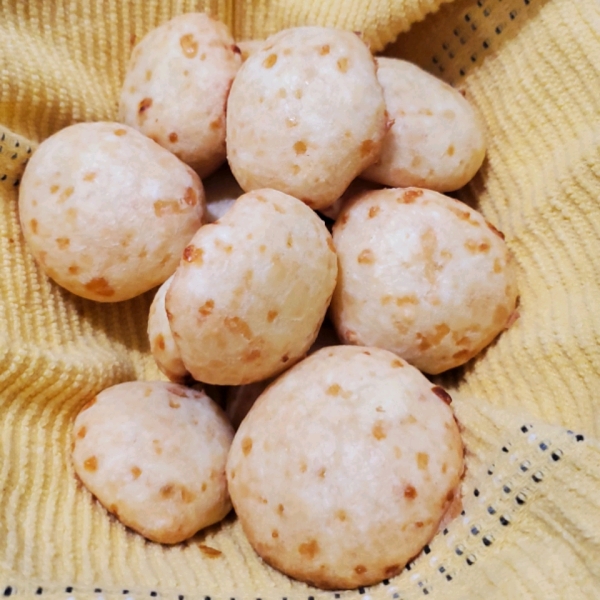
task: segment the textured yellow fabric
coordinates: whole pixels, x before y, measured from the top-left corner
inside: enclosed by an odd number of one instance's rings
[[[596,0],[458,0],[444,5],[438,0],[232,0],[196,1],[0,1],[0,594],[22,597],[151,597],[152,591],[164,598],[334,598],[330,594],[295,583],[259,562],[232,518],[176,548],[152,544],[125,530],[77,484],[68,460],[70,423],[80,407],[99,390],[123,380],[159,377],[148,351],[145,329],[151,294],[119,305],[98,305],[67,294],[40,274],[22,242],[16,208],[18,182],[24,163],[38,141],[71,122],[114,118],[119,86],[131,47],[150,28],[180,12],[207,9],[230,25],[238,38],[261,37],[282,27],[307,23],[331,24],[361,31],[376,51],[414,24],[387,52],[410,59],[463,89],[484,117],[489,141],[488,157],[480,174],[459,196],[479,209],[504,232],[518,263],[522,318],[476,361],[440,379],[452,390],[467,449],[464,511],[399,577],[363,592],[375,600],[497,598],[597,598],[600,594],[600,443],[600,407],[594,391],[600,386],[600,260],[600,96],[600,9]],[[361,591],[340,594],[343,599],[362,595]]]

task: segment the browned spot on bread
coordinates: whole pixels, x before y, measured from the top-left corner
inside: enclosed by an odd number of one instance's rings
[[[428,466],[429,460],[429,455],[428,453],[418,452],[416,455],[416,460],[418,468],[418,469],[422,470],[426,470]]]
[[[178,134],[175,132],[171,132],[168,137],[169,141],[172,143],[174,143],[178,141]]]
[[[294,117],[287,117],[286,120],[286,125],[288,128],[292,128],[298,125],[297,119]]]
[[[505,305],[499,304],[495,309],[493,317],[493,321],[496,326],[503,326],[505,325],[509,315],[509,312]]]
[[[198,43],[192,34],[184,34],[180,39],[180,45],[183,53],[185,57],[189,58],[193,58],[196,56],[198,49]]]
[[[236,317],[225,317],[224,322],[224,326],[231,332],[237,335],[241,335],[243,337],[247,340],[250,340],[252,337],[252,331],[247,322],[239,317],[235,316]]]
[[[343,522],[347,520],[347,513],[343,510],[337,510],[335,513],[335,518],[338,520]]]
[[[195,247],[194,245],[188,245],[184,250],[182,256],[184,261],[190,263],[194,263],[200,266],[203,264],[203,249]]]
[[[415,521],[415,527],[418,528],[422,528],[424,525],[425,524],[421,521],[417,521],[416,523]]]
[[[221,551],[209,546],[202,544],[198,544],[198,547],[203,554],[207,557],[213,559],[217,558],[223,555]]]
[[[479,242],[473,240],[469,240],[465,243],[465,247],[471,254],[482,253],[486,253],[490,250],[490,245],[487,241]]]
[[[301,170],[300,166],[295,164],[293,164],[291,168],[293,176],[294,175],[298,175]]]
[[[253,348],[248,350],[244,353],[243,358],[242,357],[243,362],[251,362],[260,358],[261,354],[261,350],[257,348]]]
[[[394,450],[395,458],[399,459],[402,457],[402,453],[400,448],[398,446],[394,446]]]
[[[115,292],[106,279],[102,277],[92,278],[88,283],[85,284],[85,289],[100,296],[104,297],[108,297],[113,296]]]
[[[68,238],[61,238],[56,238],[56,242],[59,248],[59,249],[63,250],[69,247],[70,243],[70,239]]]
[[[280,88],[278,92],[278,96],[281,98],[286,98],[287,96],[287,92],[284,88]]]
[[[30,228],[33,234],[37,234],[38,228],[38,221],[35,219],[31,219],[30,222]]]
[[[505,235],[493,225],[489,222],[487,220],[486,223],[488,227],[492,232],[503,240],[505,239]]]
[[[452,399],[450,395],[445,389],[440,386],[435,386],[431,388],[432,392],[448,405],[452,404]]]
[[[253,443],[252,439],[250,437],[246,437],[241,441],[241,446],[244,456],[248,456],[250,453],[252,449]]]
[[[51,193],[55,193],[59,190],[59,186],[55,184],[51,186],[50,187],[50,191]]]
[[[145,98],[140,101],[138,108],[138,121],[143,121],[146,115],[147,110],[151,107],[153,102],[151,98]]]
[[[375,260],[373,252],[369,249],[365,249],[358,255],[357,262],[360,264],[373,264]]]
[[[299,545],[298,550],[301,555],[308,559],[314,559],[317,554],[319,553],[320,549],[318,543],[315,539],[313,539]]]
[[[368,139],[363,141],[360,147],[360,153],[363,158],[368,156],[372,154],[376,147],[376,145],[374,141],[370,139]]]
[[[369,218],[374,218],[380,211],[380,207],[378,206],[371,206],[368,213]]]
[[[416,335],[416,340],[418,343],[418,350],[422,352],[424,352],[431,348],[431,344],[426,336],[418,332]]]
[[[154,450],[157,455],[161,455],[162,453],[162,447],[159,441],[159,440],[154,439],[152,442],[153,442],[153,446]]]
[[[282,504],[278,504],[277,511],[278,514],[281,515],[283,514],[284,510],[284,505]]]
[[[451,490],[447,493],[446,498],[446,499],[448,502],[452,502],[454,499],[454,492],[455,491]]]
[[[168,402],[169,407],[176,409],[180,408],[181,404],[171,398],[170,398]]]
[[[211,130],[215,131],[220,129],[222,126],[222,124],[221,119],[216,119],[212,121],[211,120],[210,126]]]
[[[449,156],[453,156],[455,152],[455,150],[454,145],[450,145],[447,149],[446,154]]]
[[[279,536],[278,530],[274,529],[271,534],[271,535],[273,539],[277,539]]]
[[[95,456],[91,456],[84,461],[83,465],[85,470],[90,472],[94,472],[97,470],[98,464],[97,458]]]
[[[177,200],[158,200],[153,203],[154,212],[157,217],[162,217],[163,215],[174,214],[180,214],[186,211],[184,206],[183,208]]]
[[[208,316],[213,313],[214,305],[214,300],[210,299],[203,304],[203,305],[199,307],[198,311],[201,316],[204,317]]]
[[[285,363],[289,361],[289,355],[287,354],[285,354],[281,359],[282,362]]]
[[[321,467],[318,472],[317,474],[319,478],[324,478],[326,473],[326,469],[325,467]]]
[[[150,81],[152,76],[152,71],[150,70],[146,70],[145,76],[145,80],[148,81]]]
[[[326,392],[329,395],[336,396],[340,394],[341,390],[341,388],[339,384],[336,383],[329,386]]]
[[[432,109],[420,109],[417,113],[421,115],[432,116],[433,114],[434,113],[430,110]]]
[[[131,468],[131,473],[134,478],[135,479],[139,478],[140,474],[141,476],[142,471],[139,467],[135,466]]]
[[[297,99],[301,99],[303,97],[303,93],[301,89],[296,89],[294,93],[294,95]]]
[[[447,463],[443,463],[441,469],[441,471],[444,475],[447,471],[447,467],[448,469]]]
[[[118,512],[118,506],[114,503],[109,506],[108,511],[116,517],[118,518],[119,517]]]
[[[207,490],[207,483],[205,482],[203,482],[201,487],[201,491],[204,492]]]
[[[126,135],[126,130],[122,128],[118,128],[120,129],[116,129],[114,132],[115,135],[120,137]]]
[[[267,320],[269,323],[273,322],[278,315],[279,314],[278,311],[274,310],[270,310],[267,315]]]
[[[372,435],[378,440],[386,439],[387,435],[384,430],[383,423],[380,421],[378,421],[373,425],[372,430]]]
[[[206,60],[206,53],[202,53],[200,56],[200,60],[202,61]]]
[[[82,412],[88,409],[94,405],[97,401],[97,397],[94,397],[89,401],[82,407],[81,412]]]
[[[293,248],[293,238],[291,233],[289,233],[287,239],[287,247],[291,248],[292,246]]]
[[[161,487],[159,493],[160,491],[160,495],[164,498],[169,498],[174,495],[175,490],[175,486],[172,484],[168,484]]]
[[[471,357],[471,352],[468,350],[464,349],[457,352],[452,355],[453,358],[461,361],[466,360]]]
[[[414,156],[411,162],[411,167],[416,168],[420,166],[422,162],[422,157],[418,156]]]
[[[275,211],[281,214],[286,214],[286,210],[284,208],[277,204],[273,204],[273,207]]]
[[[66,214],[67,218],[67,221],[71,223],[76,219],[77,215],[77,209],[76,209],[72,207],[67,210]]]
[[[296,155],[300,155],[305,154],[307,150],[307,146],[305,142],[303,141],[297,141],[294,145],[293,147],[296,154]]]
[[[162,334],[158,334],[155,338],[154,342],[155,346],[159,348],[160,350],[164,350],[165,348],[165,340],[163,335]]]
[[[502,263],[500,259],[496,258],[494,261],[493,271],[498,274],[502,272]]]
[[[329,54],[330,52],[330,46],[327,44],[323,45],[319,48],[319,54],[323,56]]]
[[[404,497],[411,500],[417,497],[418,493],[415,487],[411,485],[407,485],[404,490]]]
[[[263,62],[263,64],[264,68],[269,69],[273,67],[276,63],[278,58],[277,54],[273,53],[269,55],[268,55]]]
[[[405,190],[403,194],[397,198],[398,202],[407,204],[414,203],[417,199],[423,195],[423,191],[418,189],[409,189]]]
[[[384,572],[386,578],[391,578],[395,576],[401,572],[402,566],[398,564],[396,564],[385,567]]]
[[[397,297],[395,301],[397,306],[402,306],[408,304],[417,305],[419,304],[419,300],[416,295],[412,294],[407,296]]]
[[[77,437],[83,439],[85,436],[87,432],[87,430],[85,426],[82,426],[77,433]]]
[[[182,501],[187,504],[188,504],[192,503],[195,499],[196,496],[188,489],[184,486],[182,486],[180,490],[181,496]]]
[[[84,181],[93,181],[96,177],[96,173],[94,172],[88,172],[83,176]]]
[[[348,58],[344,57],[341,58],[337,60],[337,67],[342,73],[346,73],[348,70]]]

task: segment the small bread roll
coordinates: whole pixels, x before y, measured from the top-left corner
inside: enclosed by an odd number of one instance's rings
[[[152,354],[159,368],[172,382],[183,382],[189,374],[185,368],[171,331],[165,307],[165,296],[173,278],[172,275],[158,290],[150,307],[147,331]]]
[[[337,200],[354,178],[377,158],[388,125],[382,91],[376,76],[374,60],[365,44],[352,32],[320,27],[299,27],[281,32],[271,37],[245,61],[232,86],[227,109],[227,145],[228,159],[233,173],[243,189],[247,191],[263,188],[273,188],[297,197],[315,209],[325,208]]]
[[[343,343],[377,346],[392,351],[426,373],[435,374],[465,363],[491,342],[507,325],[516,306],[517,296],[514,266],[502,234],[484,219],[482,215],[463,203],[433,191],[410,188],[366,192],[347,203],[334,227],[333,236],[339,259],[340,273],[331,308],[331,315]]]
[[[448,403],[451,399],[442,388],[432,385],[420,372],[386,350],[362,347],[337,346],[322,349],[284,374],[262,394],[235,434],[227,465],[227,476],[232,502],[249,542],[268,564],[295,578],[325,589],[346,589],[373,584],[394,576],[431,540],[444,514],[453,501],[463,470],[463,449],[458,428]]]
[[[172,152],[195,170],[203,178],[213,172],[225,159],[225,108],[230,86],[241,64],[240,53],[226,25],[203,13],[187,13],[176,17],[149,32],[133,50],[120,97],[119,120],[135,128]]]
[[[205,394],[175,384],[163,382],[127,382],[104,390],[83,408],[75,420],[72,437],[73,445],[72,458],[75,471],[83,483],[102,504],[124,524],[152,541],[171,544],[185,540],[201,529],[221,520],[231,509],[225,477],[225,463],[234,432],[221,409]]]
[[[383,89],[388,114],[394,123],[384,139],[381,154],[377,162],[366,169],[362,176],[377,183],[394,187],[405,187],[416,186],[444,192],[458,189],[470,181],[481,166],[485,156],[486,146],[483,124],[473,108],[460,92],[444,82],[409,62],[393,58],[379,57],[377,77]]]
[[[72,293],[98,302],[115,302],[132,298],[162,283],[175,271],[182,251],[201,224],[204,211],[204,194],[201,182],[195,172],[166,150],[128,126],[110,122],[79,123],[59,131],[44,141],[29,160],[21,183],[19,197],[20,218],[24,237],[34,257],[46,274]]]
[[[241,196],[220,221],[201,228],[184,251],[183,258],[167,293],[166,306],[171,328],[185,366],[196,380],[217,385],[240,385],[266,379],[288,368],[303,356],[315,339],[329,304],[337,276],[337,261],[330,234],[317,215],[297,199],[274,190],[259,190]]]

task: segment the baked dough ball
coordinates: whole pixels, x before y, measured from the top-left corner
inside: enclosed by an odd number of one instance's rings
[[[442,192],[456,190],[469,182],[481,166],[485,156],[486,148],[483,124],[472,107],[459,91],[413,64],[399,59],[382,57],[376,59],[378,66],[377,77],[383,89],[387,111],[393,123],[385,138],[379,159],[361,175],[365,178],[384,185],[396,187],[418,186]]]
[[[270,379],[245,385],[228,387],[226,395],[226,413],[234,428],[237,429],[258,398],[273,380],[271,377]],[[340,343],[337,337],[335,330],[328,320],[325,320],[320,328],[318,336],[308,352],[309,355],[325,347],[337,345]]]
[[[343,343],[377,346],[394,352],[424,372],[435,374],[465,363],[491,342],[507,325],[516,306],[517,296],[514,267],[502,234],[486,221],[482,215],[465,204],[436,192],[414,188],[366,192],[347,203],[334,227],[333,237],[339,259],[340,273],[330,312]]]
[[[234,432],[221,409],[205,394],[175,384],[163,382],[128,382],[106,389],[85,406],[75,420],[72,436],[73,445],[72,458],[75,471],[83,483],[101,503],[123,523],[152,541],[171,544],[187,539],[201,529],[221,520],[231,509],[225,477],[225,463]]]
[[[132,298],[162,283],[175,271],[182,251],[201,224],[204,211],[204,194],[201,182],[195,172],[170,153],[128,126],[110,122],[79,123],[61,130],[44,141],[30,159],[21,182],[19,197],[20,219],[25,239],[35,259],[48,276],[74,294],[101,302],[114,302]]]
[[[216,221],[224,215],[244,192],[239,185],[233,176],[228,166],[225,165],[203,182],[206,196],[206,222],[211,223]]]
[[[325,208],[339,198],[351,181],[377,158],[388,125],[381,87],[377,80],[374,61],[366,45],[352,32],[320,27],[301,27],[283,31],[271,37],[246,60],[235,79],[228,101],[227,118],[227,153],[232,172],[245,191],[269,187],[288,193],[302,200],[315,209]]]
[[[173,278],[172,275],[158,290],[150,307],[147,331],[152,354],[159,368],[172,382],[183,382],[189,374],[184,365],[171,331],[165,307],[165,296]]]
[[[447,403],[449,396],[442,388],[433,385],[417,370],[387,350],[362,347],[337,346],[320,350],[280,377],[260,397],[236,433],[227,463],[227,479],[233,504],[249,542],[267,563],[294,578],[328,589],[354,588],[373,584],[398,574],[407,562],[430,541],[455,495],[463,469],[463,449],[457,425]]]
[[[337,275],[337,261],[330,234],[317,215],[297,199],[274,190],[260,190],[242,195],[217,223],[206,225],[199,230],[185,250],[166,297],[166,307],[172,330],[184,364],[196,380],[217,385],[239,385],[265,379],[288,368],[304,355],[316,337],[330,301]]]
[[[119,119],[150,137],[191,166],[203,178],[215,170],[225,159],[225,109],[230,86],[242,62],[240,53],[226,25],[203,13],[188,13],[176,17],[149,32],[133,50],[120,97]]]

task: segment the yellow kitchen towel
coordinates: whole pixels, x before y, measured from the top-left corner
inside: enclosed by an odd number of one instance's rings
[[[600,386],[600,222],[600,7],[596,0],[335,0],[84,1],[0,0],[0,595],[7,597],[278,599],[335,599],[335,595],[294,582],[261,563],[252,551],[233,517],[175,548],[149,543],[121,526],[77,484],[68,460],[70,423],[81,406],[98,391],[120,381],[160,377],[149,354],[145,331],[151,294],[117,305],[100,305],[69,295],[40,273],[24,245],[19,227],[16,200],[22,168],[39,141],[72,122],[114,118],[119,87],[131,48],[149,29],[181,12],[206,9],[230,25],[238,39],[263,37],[283,27],[304,24],[330,24],[362,32],[376,52],[408,29],[385,51],[413,61],[462,89],[484,117],[490,151],[481,172],[459,195],[504,231],[517,263],[521,296],[519,321],[476,360],[440,379],[452,391],[468,454],[462,513],[396,578],[369,589],[341,593],[339,597],[390,600],[421,598],[597,598],[600,594],[600,425],[600,408],[594,391]]]

